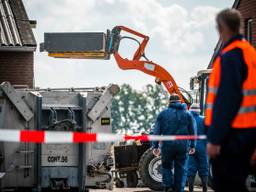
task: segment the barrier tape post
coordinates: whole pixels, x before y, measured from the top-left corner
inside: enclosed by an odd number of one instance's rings
[[[112,134],[104,133],[96,133],[78,132],[56,131],[49,131],[29,130],[7,129],[0,129],[0,142],[19,142],[42,143],[48,143],[52,144],[67,143],[77,143],[100,142],[109,142],[132,141],[136,140],[145,141],[163,141],[186,140],[202,140],[207,139],[206,135],[196,135],[198,136],[190,135],[140,135],[136,136],[132,135]]]

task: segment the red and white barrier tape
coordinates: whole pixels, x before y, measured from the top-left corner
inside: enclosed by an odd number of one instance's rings
[[[63,143],[76,143],[99,142],[109,142],[128,141],[132,140],[151,141],[164,141],[185,140],[201,140],[206,139],[206,135],[200,135],[196,136],[188,135],[146,135],[134,136],[117,134],[97,133],[74,132],[58,131],[42,131],[30,130],[0,129],[0,141],[5,142],[20,142],[43,143],[50,143],[54,144]]]

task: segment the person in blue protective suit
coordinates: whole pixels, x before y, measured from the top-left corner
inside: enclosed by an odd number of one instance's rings
[[[188,153],[195,153],[195,142],[188,140],[179,140],[177,141],[165,141],[160,144],[161,148],[162,170],[163,184],[166,192],[167,191],[183,192],[186,180],[186,170],[188,157]],[[193,117],[187,110],[185,105],[181,103],[178,94],[174,94],[170,96],[170,102],[169,107],[161,112],[158,116],[155,125],[153,129],[153,135],[195,135],[195,125]],[[160,155],[159,142],[155,141],[156,142],[152,142],[154,155],[158,156]],[[174,175],[172,171],[174,165]]]
[[[194,184],[195,177],[198,171],[199,177],[200,177],[203,189],[203,192],[206,192],[207,190],[208,172],[209,170],[207,150],[207,141],[205,140],[198,140],[196,144],[196,149],[194,154],[189,156],[188,167],[187,179],[189,184],[189,192],[193,192]],[[199,104],[193,104],[190,109],[190,111],[194,118],[196,122],[197,128],[197,135],[206,135],[207,133],[206,127],[204,124],[204,117],[200,115],[200,108]]]

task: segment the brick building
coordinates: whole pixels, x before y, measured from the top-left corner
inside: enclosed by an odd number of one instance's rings
[[[4,81],[8,81],[15,85],[26,85],[33,88],[34,76],[34,52],[36,49],[36,42],[32,31],[31,24],[32,22],[29,20],[22,0],[0,0],[0,83]]]
[[[247,40],[256,48],[256,0],[236,0],[233,6],[233,8],[234,8],[238,9],[241,13],[243,17],[244,21],[244,34]]]

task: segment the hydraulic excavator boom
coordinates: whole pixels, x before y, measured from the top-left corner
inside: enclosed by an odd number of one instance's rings
[[[113,55],[119,67],[124,70],[139,70],[145,73],[154,77],[157,84],[163,84],[166,88],[170,95],[174,93],[178,94],[182,102],[185,102],[189,107],[191,104],[191,98],[186,98],[181,92],[175,81],[168,71],[159,65],[149,60],[145,55],[145,48],[149,40],[149,37],[131,29],[124,26],[115,26],[112,30],[108,30],[106,34],[100,33],[56,33],[45,33],[45,42],[41,46],[41,51],[48,50],[48,55],[52,57],[61,58],[73,58],[96,59],[109,59],[111,54]],[[135,52],[132,59],[123,58],[120,54],[118,50],[122,39],[130,39],[136,41],[139,45],[138,49]],[[140,41],[135,38],[131,36],[121,36],[122,31],[133,35],[142,39],[142,41]]]
[[[164,68],[157,64],[151,61],[149,61],[145,55],[145,48],[149,40],[149,37],[142,34],[138,32],[123,26],[116,26],[111,32],[109,38],[108,43],[109,41],[108,48],[110,49],[106,50],[111,54],[113,54],[116,61],[119,67],[124,70],[130,70],[132,69],[139,70],[149,75],[153,76],[157,79],[155,80],[157,84],[163,83],[166,88],[170,94],[171,94],[175,93],[179,95],[182,101],[183,102],[187,102],[185,103],[190,104],[182,94],[179,89],[175,81],[168,71],[167,72]],[[137,36],[143,39],[141,43],[139,41],[139,46],[133,56],[133,59],[131,60],[124,58],[119,54],[118,50],[120,43],[123,38],[127,38],[134,39],[130,37],[121,37],[120,35],[121,31],[124,31],[136,36]]]

